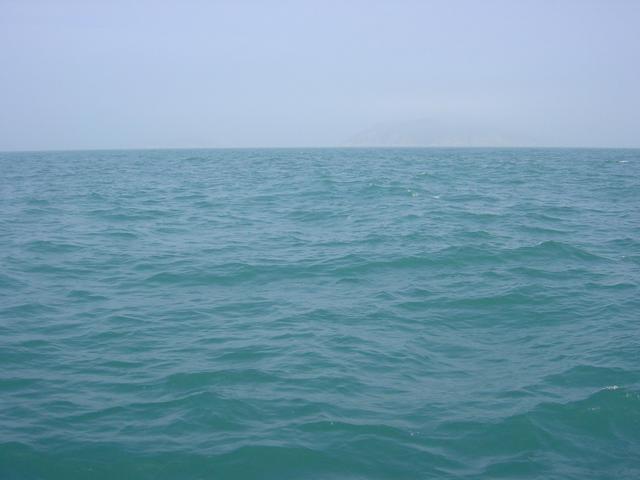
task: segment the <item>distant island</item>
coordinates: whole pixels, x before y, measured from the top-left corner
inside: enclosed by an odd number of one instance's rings
[[[345,146],[398,147],[503,147],[528,146],[540,146],[536,140],[517,133],[497,131],[490,125],[483,125],[480,121],[419,119],[411,121],[381,123],[361,131],[345,140]]]

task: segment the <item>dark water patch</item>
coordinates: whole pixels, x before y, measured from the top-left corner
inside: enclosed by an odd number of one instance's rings
[[[54,253],[68,253],[81,250],[84,246],[69,243],[46,240],[35,240],[27,243],[24,247],[27,250],[37,254]]]

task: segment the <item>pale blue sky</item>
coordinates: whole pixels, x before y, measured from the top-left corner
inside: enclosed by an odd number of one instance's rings
[[[507,144],[640,147],[640,1],[450,1],[242,1],[68,1],[0,0],[0,150],[180,147],[323,146],[369,143],[456,143],[462,133],[469,143],[490,143],[495,137]]]

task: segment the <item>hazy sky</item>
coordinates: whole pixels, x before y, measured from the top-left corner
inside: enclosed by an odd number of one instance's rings
[[[440,132],[436,142],[457,141],[458,126],[464,125],[464,134],[473,139],[504,138],[506,144],[598,146],[640,146],[640,0],[512,1],[372,1],[242,1],[136,1],[0,0],[0,150],[165,147],[329,146],[350,143],[420,142],[419,138],[431,139],[430,127]]]

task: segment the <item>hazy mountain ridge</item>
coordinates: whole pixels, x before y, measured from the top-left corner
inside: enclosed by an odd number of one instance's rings
[[[422,119],[414,121],[387,123],[382,123],[362,131],[348,138],[344,143],[348,146],[420,146],[443,147],[470,147],[474,146],[485,147],[535,146],[539,144],[537,141],[524,135],[502,131],[489,125],[485,125],[480,122],[473,122],[461,120],[451,120],[437,121],[429,119]]]

